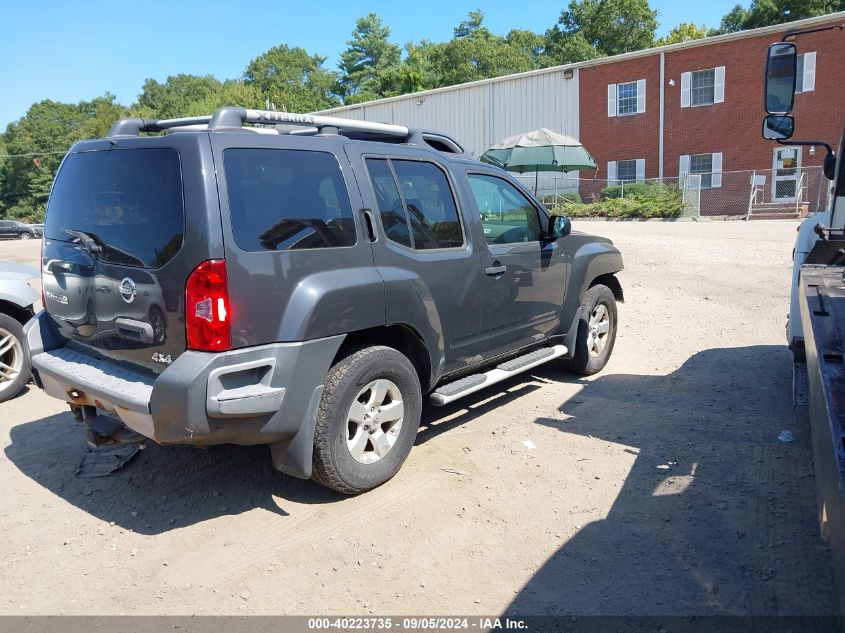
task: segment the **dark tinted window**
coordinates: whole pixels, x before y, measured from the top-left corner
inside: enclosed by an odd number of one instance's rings
[[[351,246],[357,241],[350,200],[336,159],[332,154],[310,150],[239,149],[224,150],[224,162],[231,218],[235,240],[240,248],[250,251],[303,249]]]
[[[156,268],[168,262],[181,247],[184,229],[184,211],[180,160],[178,152],[172,149],[133,149],[84,152],[68,156],[59,172],[51,194],[45,225],[45,234],[48,239],[78,242],[80,231],[100,246],[99,260],[113,263]]]
[[[392,240],[419,250],[459,247],[463,244],[462,232],[455,201],[446,174],[432,163],[402,160],[367,159],[368,166],[386,235]]]
[[[366,162],[377,201],[382,223],[386,236],[393,241],[409,247],[412,245],[408,226],[400,195],[388,161],[384,159],[368,159]]]
[[[407,216],[410,222],[413,238],[414,249],[428,249],[459,247],[464,243],[456,205],[450,186],[444,172],[433,164],[425,162],[392,161],[407,210]]]

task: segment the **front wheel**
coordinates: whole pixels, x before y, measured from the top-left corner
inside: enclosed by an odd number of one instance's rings
[[[376,487],[392,478],[406,459],[414,443],[420,422],[422,398],[418,374],[408,358],[393,348],[382,346],[369,346],[355,351],[334,365],[327,374],[316,422],[313,455],[313,478],[327,487],[345,494],[357,494]]]
[[[564,368],[575,373],[586,375],[592,375],[602,370],[610,358],[615,342],[617,327],[617,309],[615,297],[608,287],[599,284],[589,288],[581,305],[578,323],[578,329],[573,358],[561,360]]]
[[[23,240],[27,240],[32,239],[32,234],[28,232],[23,232],[18,236]]]

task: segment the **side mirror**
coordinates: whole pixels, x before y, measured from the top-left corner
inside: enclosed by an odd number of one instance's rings
[[[796,84],[797,52],[795,44],[790,42],[783,42],[770,45],[767,58],[765,80],[765,107],[767,113],[784,115],[790,113],[793,107]]]
[[[765,140],[783,140],[791,138],[794,132],[794,128],[795,122],[793,117],[789,115],[769,115],[764,118],[763,123],[762,135]]]
[[[823,164],[823,173],[827,179],[833,181],[836,176],[836,167],[837,157],[832,153],[828,153],[825,157]]]
[[[570,219],[565,216],[553,216],[550,220],[551,225],[549,233],[550,239],[555,240],[570,234],[572,228]]]

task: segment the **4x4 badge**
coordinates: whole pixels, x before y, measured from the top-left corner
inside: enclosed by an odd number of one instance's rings
[[[170,354],[164,355],[160,353],[155,353],[152,355],[152,359],[154,362],[166,364],[172,364],[172,358]]]
[[[126,303],[131,303],[134,301],[136,294],[136,286],[134,281],[131,278],[127,277],[120,282],[119,291],[122,298]]]

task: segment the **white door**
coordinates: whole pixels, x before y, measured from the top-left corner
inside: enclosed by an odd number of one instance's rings
[[[801,170],[801,147],[776,147],[773,152],[772,198],[777,202],[794,202],[798,193]]]

